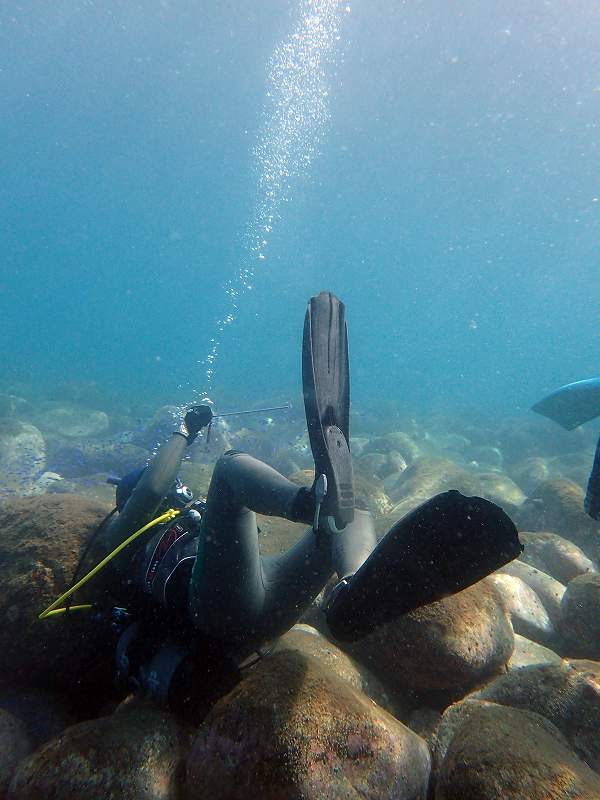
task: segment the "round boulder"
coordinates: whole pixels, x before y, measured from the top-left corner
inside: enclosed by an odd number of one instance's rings
[[[439,693],[446,700],[462,697],[472,688],[483,683],[504,669],[513,651],[514,643],[513,630],[502,603],[488,578],[457,594],[410,612],[398,619],[381,627],[352,646],[351,653],[359,661],[367,666],[382,682],[385,687],[402,705],[407,692]]]
[[[46,464],[46,447],[44,439],[39,429],[30,424],[11,419],[0,421],[0,499],[18,495],[27,495],[31,493],[40,474],[44,471]]]
[[[8,684],[32,686],[39,683],[50,687],[63,686],[70,690],[97,657],[102,647],[104,633],[102,626],[93,624],[89,614],[82,612],[40,620],[37,615],[68,588],[82,548],[108,510],[108,506],[74,495],[48,495],[29,498],[16,498],[6,501],[2,506],[3,527],[0,539],[0,562],[3,566],[3,590],[0,596],[0,680]],[[89,587],[92,592],[99,586],[97,582]],[[83,591],[78,597],[85,600],[86,595]]]
[[[264,660],[234,690],[215,705],[198,730],[187,765],[186,800],[247,800],[249,795],[270,798],[292,798],[340,800],[352,797],[368,797],[372,800],[425,800],[430,770],[430,758],[426,744],[415,734],[316,660],[296,652],[286,651],[277,653]]]
[[[566,587],[549,575],[542,571],[525,563],[518,558],[500,568],[500,572],[520,578],[537,594],[544,606],[554,626],[559,626],[561,617],[561,603]]]
[[[37,424],[42,430],[70,438],[97,436],[103,433],[108,429],[110,424],[108,415],[104,411],[93,410],[80,406],[52,406],[44,410],[42,414],[37,418]]]
[[[293,651],[315,659],[339,678],[346,681],[357,690],[362,692],[395,716],[400,717],[400,710],[395,707],[379,680],[372,675],[366,667],[356,662],[315,628],[306,624],[298,624],[280,638],[274,648],[273,652]]]
[[[543,716],[555,725],[565,737],[579,757],[596,771],[600,771],[600,686],[594,676],[573,667],[567,661],[558,664],[530,666],[499,677],[476,695],[484,700],[524,710],[533,711]]]
[[[489,580],[493,583],[502,599],[505,610],[509,614],[512,625],[514,631],[541,644],[552,646],[558,641],[558,633],[549,615],[537,593],[519,577],[498,572],[490,576]]]
[[[134,705],[130,708],[109,716],[84,722],[66,729],[62,735],[48,742],[20,765],[13,778],[8,795],[9,800],[40,800],[44,798],[59,798],[63,800],[105,800],[109,798],[131,798],[137,800],[180,800],[182,767],[188,749],[189,737],[174,717],[163,711]]]
[[[560,664],[562,659],[559,655],[552,650],[519,634],[515,633],[515,646],[511,657],[507,665],[509,671],[520,669],[527,666],[553,664]]]
[[[549,532],[520,532],[519,535],[525,547],[519,559],[548,574],[565,585],[579,575],[589,572],[598,572],[597,566],[577,545],[557,534]]]
[[[454,733],[437,777],[435,800],[460,800],[480,798],[487,800],[563,800],[568,797],[584,800],[596,800],[600,795],[600,777],[573,753],[558,729],[541,715],[489,703],[483,703],[470,711]]]
[[[539,485],[531,496],[520,508],[516,520],[519,528],[528,531],[552,531],[577,544],[590,559],[597,561],[600,554],[600,523],[591,519],[584,511],[584,490],[572,481],[562,478],[547,481]]]

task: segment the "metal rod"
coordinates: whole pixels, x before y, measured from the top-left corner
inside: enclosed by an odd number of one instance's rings
[[[287,410],[291,409],[291,403],[286,403],[285,405],[273,407],[269,407],[252,410],[245,410],[232,412],[228,412],[219,414],[213,414],[213,419],[218,418],[231,416],[238,415],[242,415],[262,413],[270,412],[274,411]]]

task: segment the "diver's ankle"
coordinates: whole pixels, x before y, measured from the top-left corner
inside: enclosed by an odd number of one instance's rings
[[[289,509],[288,518],[294,522],[300,522],[306,524],[312,524],[315,512],[315,498],[313,490],[306,487],[300,487],[300,488],[293,499]]]

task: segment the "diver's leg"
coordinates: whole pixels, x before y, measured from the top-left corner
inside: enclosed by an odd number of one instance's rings
[[[265,592],[265,599],[261,622],[257,629],[260,640],[267,641],[281,635],[295,624],[326,583],[336,569],[340,578],[357,571],[374,547],[376,538],[372,517],[367,511],[355,509],[353,520],[340,532],[327,535],[321,532],[316,536],[312,528],[307,530],[301,539],[291,548],[281,555],[263,559],[263,569]],[[344,571],[339,573],[342,564]]]
[[[449,491],[432,498],[395,524],[353,576],[338,584],[332,595],[326,612],[329,627],[335,638],[353,641],[365,635],[381,624],[392,620],[409,611],[465,589],[519,555],[522,550],[514,524],[499,506],[478,497],[465,497],[456,491]]]
[[[190,583],[190,612],[193,623],[205,633],[232,643],[252,635],[261,617],[264,603],[264,589],[255,512],[295,519],[310,519],[314,509],[307,490],[301,490],[269,466],[251,456],[231,451],[218,460],[213,474],[207,498],[207,507],[202,519],[199,548]],[[298,512],[298,497],[307,502],[305,513]]]
[[[599,438],[596,449],[594,461],[587,487],[584,506],[588,515],[597,520],[600,520],[600,438]]]

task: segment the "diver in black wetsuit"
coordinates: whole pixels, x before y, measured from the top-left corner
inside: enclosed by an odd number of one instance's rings
[[[194,663],[205,661],[208,653],[218,653],[213,672],[239,664],[293,626],[335,572],[339,578],[325,612],[333,637],[353,641],[382,624],[412,609],[467,587],[519,555],[521,548],[514,525],[499,507],[481,498],[466,498],[454,490],[437,496],[397,523],[377,545],[373,522],[367,510],[355,508],[349,440],[349,378],[345,307],[333,294],[323,293],[311,299],[305,318],[302,365],[305,406],[316,477],[312,487],[298,487],[268,465],[245,453],[226,452],[216,464],[205,504],[186,503],[180,515],[160,526],[133,555],[127,550],[113,562],[126,593],[145,611],[123,632],[117,648],[117,667],[160,700],[183,702],[193,690]],[[175,481],[185,450],[211,418],[210,409],[204,406],[189,409],[180,427],[160,449],[132,489],[121,487],[120,512],[106,528],[106,542],[111,550],[154,517],[172,492],[191,500]],[[287,518],[310,526],[292,549],[273,557],[260,556],[255,513]]]
[[[534,405],[532,410],[552,420],[568,431],[572,430],[600,416],[600,378],[592,378],[571,383],[560,387]],[[584,511],[594,519],[600,520],[600,437],[597,443],[592,469],[589,478],[584,503]]]

